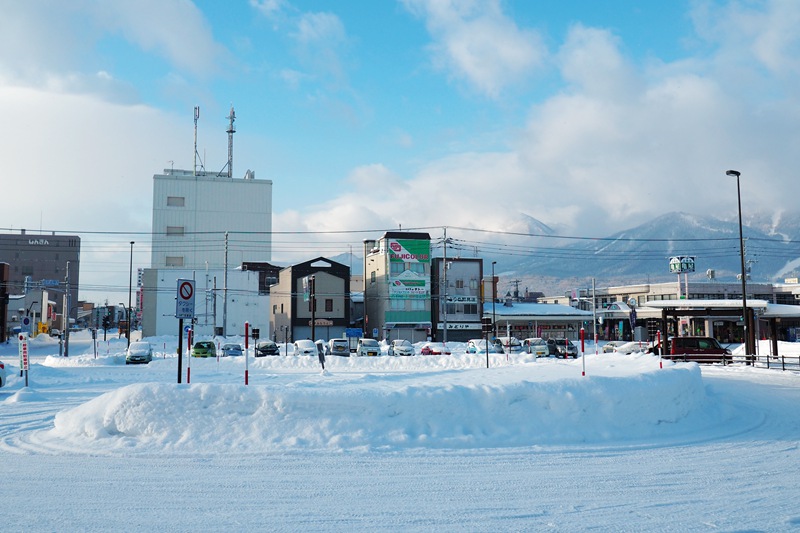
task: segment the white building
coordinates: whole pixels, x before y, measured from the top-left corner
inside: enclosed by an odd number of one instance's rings
[[[224,271],[220,269],[197,271],[182,269],[145,269],[143,275],[144,288],[142,294],[143,315],[142,326],[142,337],[177,335],[179,322],[176,316],[177,279],[195,279],[195,336],[210,336],[223,331],[227,336],[244,335],[244,322],[249,322],[251,328],[259,329],[263,338],[269,334],[269,294],[259,292],[259,272],[236,269],[228,271],[227,288],[223,285]]]
[[[222,268],[226,265],[240,265],[246,261],[269,262],[271,258],[272,180],[256,180],[253,171],[248,171],[243,178],[230,178],[210,172],[173,169],[165,169],[164,174],[153,175],[152,251],[151,268],[180,268],[200,270]]]
[[[242,335],[246,320],[266,337],[269,331],[269,294],[259,290],[259,272],[243,271],[239,266],[246,262],[268,262],[271,258],[272,202],[272,180],[256,180],[254,173],[248,170],[243,179],[210,172],[173,169],[165,169],[163,174],[153,175],[153,195],[151,268],[144,271],[142,278],[142,330],[144,336],[177,335],[178,323],[175,314],[177,279],[196,279],[196,335],[211,335],[222,332],[227,335]]]

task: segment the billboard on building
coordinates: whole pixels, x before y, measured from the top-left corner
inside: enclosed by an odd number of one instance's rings
[[[405,299],[430,298],[430,241],[414,239],[388,239],[388,253],[390,266],[389,279],[389,298],[401,298]]]

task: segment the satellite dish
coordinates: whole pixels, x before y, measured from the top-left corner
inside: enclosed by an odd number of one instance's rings
[[[634,297],[630,297],[627,301],[628,306],[631,308],[635,308],[637,304],[637,302],[635,298]]]

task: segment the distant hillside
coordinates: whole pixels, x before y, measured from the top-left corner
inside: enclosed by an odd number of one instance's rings
[[[464,257],[484,257],[487,266],[497,260],[496,273],[500,278],[500,293],[517,290],[558,294],[568,289],[589,286],[593,277],[602,287],[635,283],[673,281],[677,277],[668,270],[669,257],[677,255],[688,255],[696,257],[696,271],[689,279],[707,279],[707,270],[713,270],[715,279],[721,281],[735,281],[740,269],[738,217],[727,220],[701,215],[673,212],[604,238],[559,238],[556,231],[531,216],[522,214],[508,224],[507,232],[517,234],[513,248],[507,253],[500,254],[467,246],[449,252]],[[800,214],[756,213],[746,218],[743,231],[746,244],[746,257],[752,280],[765,282],[780,281],[787,277],[800,277]],[[362,256],[343,254],[330,259],[352,266],[354,275],[363,273]]]

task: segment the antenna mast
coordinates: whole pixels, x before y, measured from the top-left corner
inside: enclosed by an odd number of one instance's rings
[[[231,106],[230,113],[228,117],[229,121],[229,127],[227,131],[228,135],[228,163],[227,161],[228,172],[227,174],[230,179],[232,177],[233,157],[233,134],[236,132],[234,124],[235,118],[235,112],[232,104]]]
[[[198,157],[197,144],[197,127],[198,121],[200,114],[200,110],[199,106],[195,106],[194,109],[194,158],[193,175],[197,175],[197,161]]]

